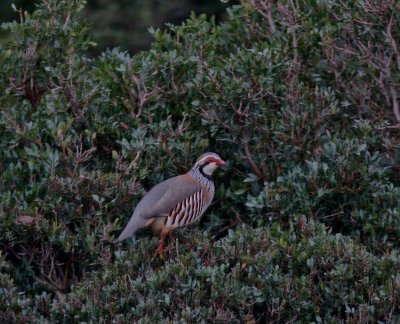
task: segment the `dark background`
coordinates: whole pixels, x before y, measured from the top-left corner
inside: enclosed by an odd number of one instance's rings
[[[197,14],[204,13],[210,16],[215,16],[217,20],[222,20],[227,6],[240,1],[234,0],[229,1],[225,4],[218,0],[115,0],[111,1],[107,0],[88,0],[84,11],[84,15],[91,26],[91,34],[92,38],[97,44],[94,54],[98,54],[108,48],[119,47],[132,53],[148,48],[151,42],[152,38],[148,30],[149,27],[162,28],[168,23],[177,24],[189,17],[192,11]],[[28,0],[2,0],[0,3],[0,23],[18,19],[18,13],[14,12],[11,5],[14,3],[16,7],[31,12],[34,10],[36,1]],[[10,36],[3,30],[0,30],[0,44],[6,43]]]

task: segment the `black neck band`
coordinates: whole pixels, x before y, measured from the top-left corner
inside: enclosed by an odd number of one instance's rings
[[[204,166],[208,164],[205,164],[201,166],[200,165],[199,170],[200,172],[202,176],[203,176],[209,180],[213,182],[214,182],[214,180],[212,176],[210,175],[205,174],[203,170]]]

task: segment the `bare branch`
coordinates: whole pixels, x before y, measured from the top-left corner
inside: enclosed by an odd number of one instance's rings
[[[391,43],[392,50],[395,56],[396,61],[399,72],[400,72],[400,56],[396,41],[392,34],[393,19],[393,15],[392,15],[388,24],[387,29],[387,35]]]
[[[391,96],[392,102],[393,110],[397,123],[400,124],[400,108],[398,100],[398,93],[396,88],[395,85],[391,84],[389,84],[389,88]]]
[[[272,16],[272,8],[273,0],[264,0],[260,1],[252,0],[251,2],[253,6],[257,11],[260,14],[267,20],[271,33],[275,33],[276,29]]]
[[[133,86],[134,87],[126,86],[129,95],[130,101],[128,100],[124,101],[124,105],[129,111],[133,119],[137,119],[141,116],[144,107],[150,99],[158,93],[161,89],[157,86],[150,92],[146,86],[144,76],[137,77],[136,75],[132,74],[131,79]],[[133,109],[132,104],[138,109],[135,113]]]
[[[52,283],[48,281],[42,279],[36,276],[34,278],[37,283],[41,285],[46,287],[46,288],[54,293],[62,304],[66,303],[65,302],[65,294],[62,293],[59,288]]]
[[[242,130],[241,134],[241,138],[243,145],[243,146],[246,156],[247,160],[248,160],[253,171],[257,177],[263,180],[265,180],[265,176],[258,166],[257,165],[254,160],[251,152],[249,146],[249,139],[247,135],[243,129]]]

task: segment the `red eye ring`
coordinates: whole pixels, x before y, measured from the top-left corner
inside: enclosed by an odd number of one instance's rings
[[[208,157],[206,161],[209,163],[214,163],[218,165],[219,166],[226,165],[226,163],[221,159],[217,159],[213,157]]]

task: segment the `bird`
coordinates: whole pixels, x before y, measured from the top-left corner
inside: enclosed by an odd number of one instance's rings
[[[131,237],[139,230],[145,228],[150,228],[155,235],[160,235],[159,245],[155,252],[156,255],[161,255],[169,250],[169,247],[164,249],[164,243],[168,235],[171,235],[173,230],[192,224],[201,218],[212,201],[215,193],[215,186],[212,174],[218,167],[226,165],[226,162],[221,159],[218,154],[212,152],[208,152],[199,156],[190,170],[184,174],[170,178],[156,185],[144,195],[137,205],[128,223],[114,243],[117,243]]]

